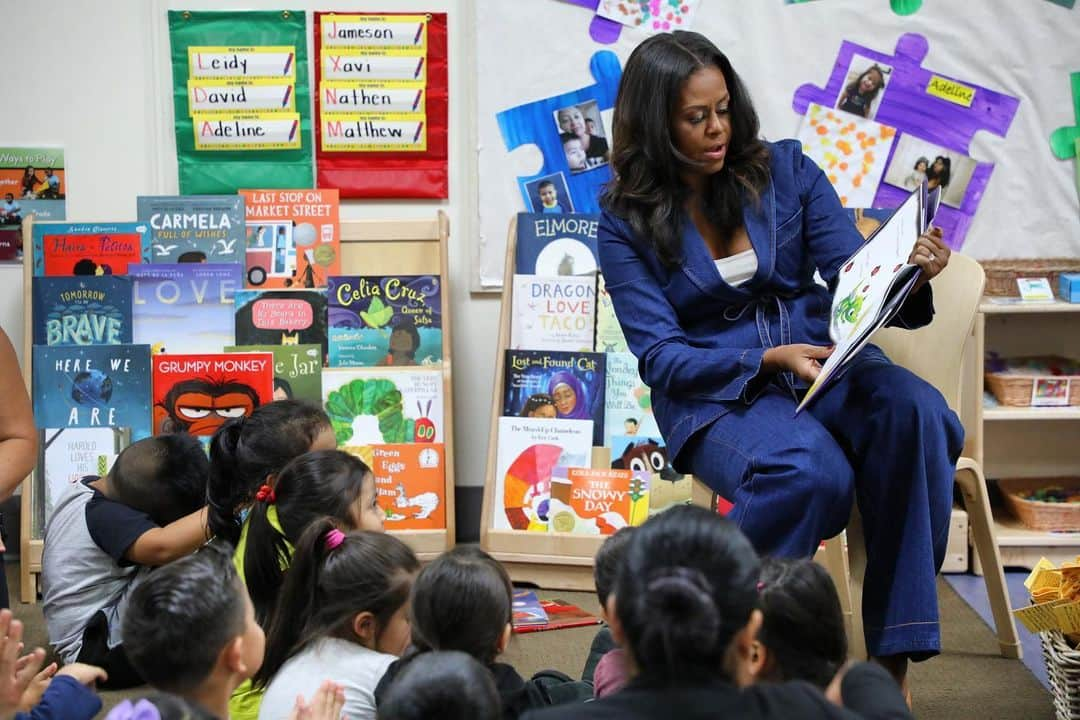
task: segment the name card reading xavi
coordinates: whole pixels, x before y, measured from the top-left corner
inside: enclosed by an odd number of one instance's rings
[[[296,70],[295,46],[228,47],[214,46],[192,46],[188,48],[189,66],[189,79],[206,78],[277,78],[295,80]]]
[[[327,47],[398,47],[420,49],[426,49],[426,28],[428,15],[349,15],[327,14],[321,17],[322,46]]]
[[[365,152],[394,151],[423,151],[427,149],[426,128],[423,115],[418,117],[414,114],[385,114],[381,115],[335,114],[324,117],[321,121],[322,151]]]
[[[324,51],[322,55],[322,77],[327,80],[413,80],[426,82],[426,59],[423,53],[419,53],[409,50],[389,49],[385,50],[354,50]]]

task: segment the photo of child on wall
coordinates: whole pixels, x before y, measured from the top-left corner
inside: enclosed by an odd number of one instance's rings
[[[554,114],[554,120],[559,133],[567,163],[571,173],[580,173],[607,164],[609,160],[609,146],[601,119],[598,104],[595,100],[585,102],[559,109]]]
[[[527,191],[532,204],[532,212],[560,214],[569,213],[574,211],[567,184],[563,173],[553,173],[526,184]]]
[[[870,120],[875,117],[890,75],[892,71],[891,67],[856,54],[852,56],[851,63],[836,105],[838,109]]]
[[[924,174],[927,181],[928,189],[941,188],[941,203],[956,208],[962,207],[976,163],[972,158],[905,133],[899,136],[891,159],[883,177],[885,183],[910,190],[914,190],[913,181],[920,183]]]

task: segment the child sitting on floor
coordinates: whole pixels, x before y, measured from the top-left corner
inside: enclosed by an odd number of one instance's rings
[[[581,680],[593,683],[595,697],[599,698],[615,692],[625,685],[628,677],[625,665],[625,653],[616,646],[609,627],[605,625],[594,638]],[[602,615],[608,623],[606,606],[617,577],[626,547],[634,530],[634,526],[625,526],[606,539],[596,554],[594,565],[594,579]]]
[[[400,673],[378,708],[377,720],[428,720],[435,717],[441,720],[499,720],[501,716],[499,700],[492,676],[476,659],[461,651],[434,651],[419,654]]]

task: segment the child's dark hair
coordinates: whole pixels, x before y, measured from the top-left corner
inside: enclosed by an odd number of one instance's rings
[[[534,393],[528,397],[523,406],[520,417],[528,417],[533,412],[542,407],[550,405],[554,408],[554,401],[551,395],[547,393]]]
[[[855,96],[863,95],[860,91],[859,86],[863,78],[868,74],[872,72],[876,72],[880,80],[880,84],[876,84],[875,88],[871,93],[864,96],[868,99],[873,100],[879,93],[884,86],[885,82],[885,73],[883,69],[875,63],[859,74],[859,76],[845,87],[844,92],[849,98]]]
[[[156,569],[133,590],[122,623],[122,635],[124,650],[131,663],[149,684],[164,691],[184,694],[199,686],[211,673],[222,650],[245,629],[245,611],[244,590],[232,561],[232,547],[226,542],[214,541],[193,554]]]
[[[175,433],[146,438],[130,445],[119,454],[106,478],[110,498],[145,513],[158,525],[164,526],[202,508],[205,502],[209,464],[199,439],[185,433]]]
[[[475,547],[458,546],[441,555],[422,570],[414,585],[411,602],[413,646],[419,651],[436,650],[457,650],[465,652],[485,664],[492,663],[497,653],[497,645],[512,617],[512,585],[505,568],[489,554]]]
[[[498,720],[501,716],[501,705],[492,674],[475,659],[467,654],[459,651],[424,652],[407,660],[378,706],[377,720],[426,720],[431,717],[446,720]]]
[[[745,626],[756,606],[760,564],[754,549],[735,524],[713,512],[694,506],[678,506],[651,518],[632,534],[615,584],[616,612],[634,659],[642,674],[672,683],[725,674],[724,665],[725,653],[736,632]]]
[[[265,628],[282,584],[292,553],[291,545],[295,545],[307,527],[319,517],[330,516],[347,529],[356,525],[352,511],[365,482],[375,483],[369,467],[355,456],[336,449],[306,453],[289,462],[280,472],[272,485],[274,495],[254,503],[248,516],[246,542],[242,559],[243,572],[259,624]]]
[[[544,187],[551,186],[553,189],[555,186],[554,182],[550,180],[545,180],[540,182],[536,189],[543,190]]]
[[[216,432],[210,444],[210,471],[207,489],[209,527],[214,534],[234,544],[239,542],[241,528],[236,512],[251,502],[257,489],[269,476],[279,472],[291,460],[308,451],[321,431],[330,427],[329,418],[322,409],[312,404],[295,400],[283,400],[260,406],[248,417],[228,421]]]
[[[594,562],[594,577],[597,595],[602,608],[605,606],[613,588],[634,528],[633,526],[625,526],[604,540],[596,554]]]
[[[759,638],[773,661],[767,679],[776,681],[805,680],[825,689],[846,660],[847,652],[846,634],[840,601],[831,578],[822,566],[810,560],[768,559],[762,562],[760,600],[764,618]]]
[[[369,612],[374,616],[378,633],[386,627],[392,617],[408,600],[414,575],[420,564],[411,549],[393,535],[366,531],[355,531],[339,535],[334,543],[330,536],[341,533],[335,518],[323,517],[311,523],[300,538],[269,628],[263,666],[253,678],[255,687],[265,687],[287,660],[321,638],[330,637],[354,640],[353,620],[358,613]]]

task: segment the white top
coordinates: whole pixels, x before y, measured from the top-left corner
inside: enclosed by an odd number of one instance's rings
[[[352,720],[376,720],[374,690],[389,666],[398,657],[368,649],[357,643],[335,638],[324,638],[286,662],[270,682],[262,700],[258,716],[259,720],[288,720],[298,694],[302,694],[309,701],[322,682],[329,679],[342,686],[345,693],[344,716]]]
[[[723,258],[715,260],[716,267],[722,279],[732,286],[738,286],[750,280],[756,272],[758,267],[758,261],[755,250],[751,248],[742,252]]]

